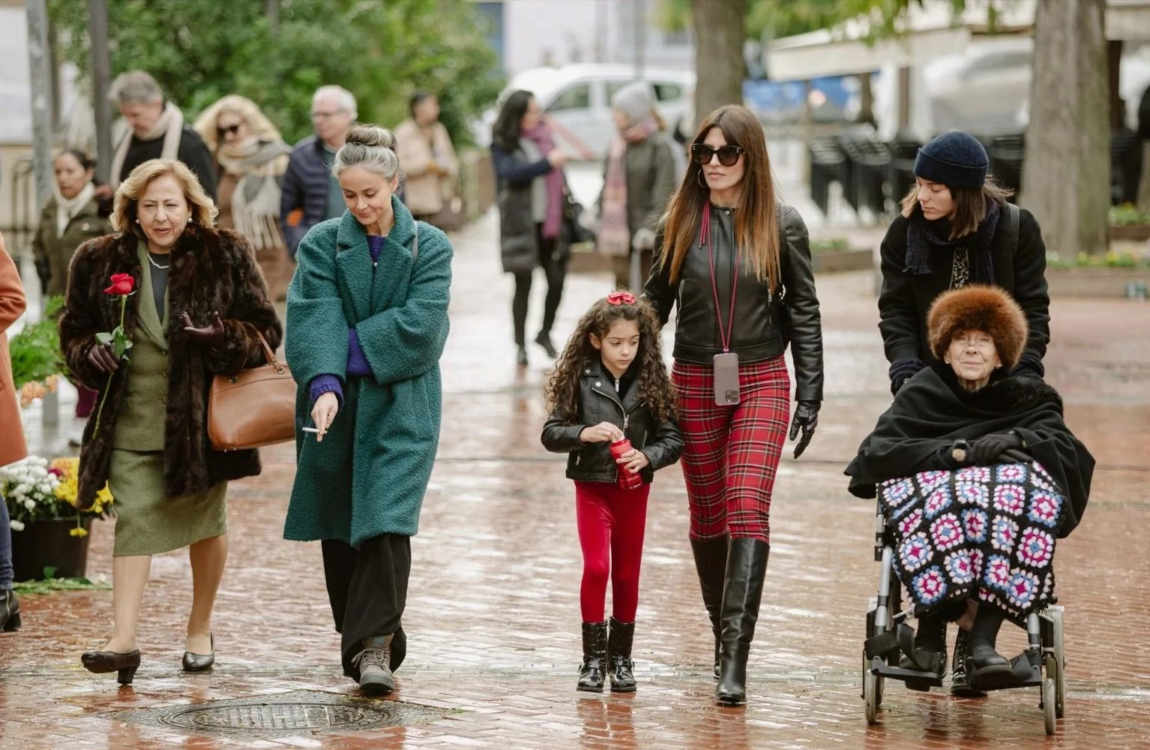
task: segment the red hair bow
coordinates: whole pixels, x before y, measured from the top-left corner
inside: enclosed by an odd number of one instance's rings
[[[625,304],[630,305],[636,303],[636,298],[632,293],[625,291],[615,291],[606,296],[607,302],[612,305],[620,305]]]

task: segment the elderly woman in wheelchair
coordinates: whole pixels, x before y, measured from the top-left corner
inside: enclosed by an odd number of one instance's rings
[[[1022,310],[1006,292],[990,286],[970,286],[940,294],[928,314],[929,345],[938,363],[921,371],[905,384],[847,468],[851,492],[860,497],[878,497],[877,555],[898,579],[881,581],[877,604],[888,621],[869,631],[867,653],[884,652],[883,674],[905,680],[912,690],[943,684],[947,621],[956,620],[960,627],[952,663],[952,691],[958,694],[1041,683],[1039,666],[1043,651],[1038,617],[1031,617],[1055,602],[1052,562],[1056,538],[1064,537],[1077,525],[1086,506],[1094,460],[1063,422],[1062,402],[1055,390],[1037,378],[1010,375],[1027,340],[1027,325]],[[996,637],[1004,618],[1030,629],[1033,659],[1008,661],[996,651]],[[901,585],[919,622],[913,640],[895,615]],[[1058,641],[1061,649],[1061,620],[1058,614]]]

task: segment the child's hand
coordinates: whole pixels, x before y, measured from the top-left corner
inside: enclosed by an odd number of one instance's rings
[[[626,470],[631,473],[637,473],[651,464],[648,458],[641,450],[634,449],[618,458],[616,462]]]
[[[586,443],[607,442],[613,442],[624,437],[622,430],[611,422],[604,421],[595,425],[584,428],[580,433],[579,437],[581,441]]]

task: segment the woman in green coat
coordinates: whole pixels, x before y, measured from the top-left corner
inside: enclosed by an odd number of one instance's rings
[[[82,151],[71,149],[58,154],[53,163],[54,176],[53,195],[45,204],[37,231],[33,239],[33,254],[42,292],[46,296],[63,296],[67,288],[69,264],[77,248],[86,241],[112,232],[112,226],[107,219],[99,215],[99,207],[93,182],[95,161]],[[80,385],[78,389],[78,397],[74,413],[77,418],[87,418],[95,405],[96,393]]]
[[[438,361],[446,341],[452,249],[443,231],[415,220],[394,194],[400,176],[394,136],[386,129],[365,125],[353,128],[332,165],[349,209],[342,215],[314,226],[299,244],[297,270],[288,291],[286,357],[300,388],[296,408],[298,469],[285,526],[285,539],[304,541],[321,540],[325,577],[336,628],[341,633],[343,671],[370,694],[384,694],[395,688],[392,672],[403,658],[404,636],[400,627],[410,569],[410,537],[416,533],[420,509],[436,453],[440,426],[441,385]]]

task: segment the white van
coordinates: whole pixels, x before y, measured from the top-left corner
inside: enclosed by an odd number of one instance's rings
[[[584,145],[597,160],[605,157],[615,129],[609,102],[615,92],[635,79],[633,67],[628,65],[587,63],[569,65],[557,68],[537,68],[524,71],[514,76],[500,97],[500,103],[509,92],[520,89],[531,91],[544,111],[561,126],[572,133],[580,143],[564,144],[574,154],[580,154]],[[668,127],[672,128],[685,116],[690,115],[696,75],[690,70],[668,70],[645,68],[642,77],[652,84],[656,100],[656,106]],[[498,111],[497,107],[486,112],[477,127],[476,140],[484,146],[490,143],[491,129]]]

